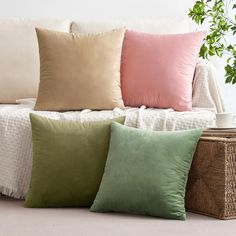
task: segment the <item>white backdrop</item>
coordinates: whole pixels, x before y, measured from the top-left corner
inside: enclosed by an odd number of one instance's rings
[[[0,18],[9,18],[13,17],[30,18],[62,18],[91,20],[136,19],[148,19],[169,18],[173,17],[178,18],[186,18],[188,13],[188,9],[192,6],[195,1],[193,0],[0,0]],[[224,64],[221,60],[214,59],[213,62],[216,66],[218,71],[219,79],[226,105],[227,111],[236,112],[236,85],[233,86],[224,84]],[[195,25],[191,23],[191,28],[196,29]]]

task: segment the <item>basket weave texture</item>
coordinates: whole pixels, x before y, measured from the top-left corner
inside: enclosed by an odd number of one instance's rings
[[[236,132],[219,132],[206,131],[203,134],[198,144],[193,160],[189,175],[186,191],[185,205],[187,210],[221,219],[231,219],[236,218]]]

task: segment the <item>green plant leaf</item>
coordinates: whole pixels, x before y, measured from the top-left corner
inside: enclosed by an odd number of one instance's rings
[[[208,59],[213,56],[218,55],[216,56],[221,57],[225,54],[227,57],[227,64],[225,67],[225,82],[227,83],[236,84],[236,43],[232,45],[231,38],[236,36],[236,22],[230,19],[227,13],[232,9],[232,10],[236,9],[236,4],[225,4],[226,0],[197,0],[191,9],[189,9],[189,17],[195,22],[199,25],[203,25],[205,23],[209,24],[209,32],[204,41],[204,43],[200,49],[199,56],[203,58]],[[230,3],[236,0],[229,0]],[[236,13],[234,17],[236,21]]]

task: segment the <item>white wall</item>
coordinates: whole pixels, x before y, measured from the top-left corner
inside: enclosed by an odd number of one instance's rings
[[[20,17],[18,16],[27,17],[55,17],[82,18],[92,19],[119,18],[155,18],[169,16],[179,16],[186,15],[188,9],[193,1],[183,0],[0,0],[0,17]]]
[[[0,18],[20,17],[23,18],[59,18],[80,19],[101,20],[110,19],[108,20],[117,19],[152,19],[172,17],[178,18],[187,16],[188,10],[193,4],[195,0],[0,0]],[[222,61],[214,60],[214,62],[219,72],[219,80],[226,103],[227,110],[236,112],[236,85],[224,85],[224,70]],[[191,28],[197,28],[193,23]]]

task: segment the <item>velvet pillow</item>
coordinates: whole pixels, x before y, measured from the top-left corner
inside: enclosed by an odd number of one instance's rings
[[[137,107],[143,105],[156,108],[172,108],[178,111],[188,111],[192,109],[192,85],[194,72],[199,51],[201,45],[205,34],[204,32],[196,32],[183,34],[163,35],[155,35],[144,33],[140,33],[132,31],[126,31],[123,47],[121,72],[122,78],[122,94],[125,105]]]
[[[162,132],[141,130],[123,126],[117,123],[113,123],[111,129],[111,136],[108,156],[104,173],[100,187],[94,202],[91,208],[92,211],[103,212],[110,212],[108,211],[135,213],[154,216],[184,220],[186,216],[184,204],[186,181],[196,146],[201,134],[201,130],[176,131]]]
[[[4,19],[0,18],[0,23],[0,103],[17,103],[15,100],[27,98],[34,98],[37,96],[39,80],[39,65],[38,46],[37,37],[35,33],[35,27],[41,27],[47,29],[65,32],[69,32],[71,23],[69,20],[43,19],[20,19],[22,18]]]
[[[32,127],[33,151],[33,160],[32,173],[29,191],[27,195],[25,206],[30,207],[84,207],[92,204],[97,192],[103,173],[109,146],[111,120],[91,122],[67,121],[54,120],[31,114],[30,116]],[[112,119],[123,124],[124,117]]]
[[[120,60],[125,29],[121,28],[106,33],[98,34],[91,34],[81,35],[57,32],[41,29],[37,29],[37,34],[39,46],[40,60],[40,82],[38,95],[35,110],[51,110],[56,111],[90,109],[98,110],[103,109],[124,108],[121,92],[120,83]]]

